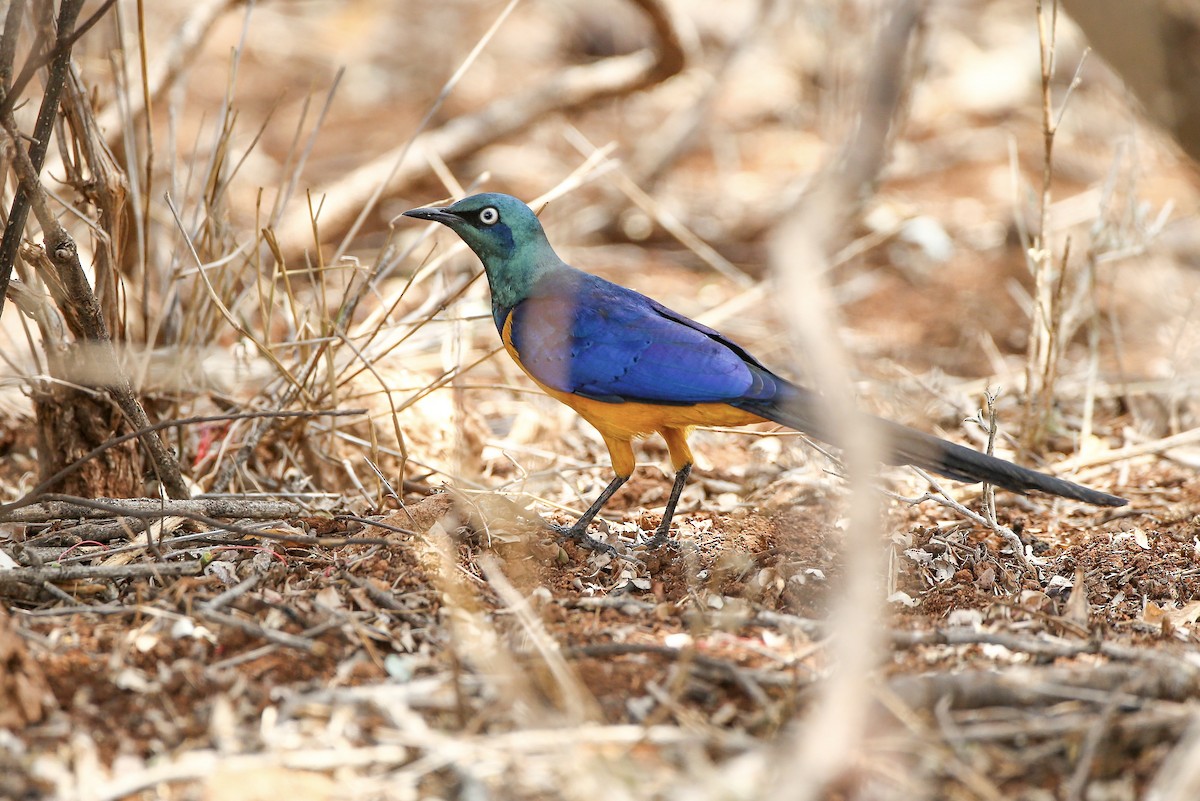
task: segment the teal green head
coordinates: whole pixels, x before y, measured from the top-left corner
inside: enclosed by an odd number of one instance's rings
[[[438,222],[452,229],[475,253],[483,263],[496,302],[502,306],[511,306],[525,297],[534,282],[541,274],[562,264],[550,246],[539,219],[526,204],[514,197],[499,193],[485,193],[467,197],[449,206],[412,209],[403,216]]]

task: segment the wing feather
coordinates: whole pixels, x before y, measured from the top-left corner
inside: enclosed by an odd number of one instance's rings
[[[573,273],[570,281],[548,282],[512,309],[511,339],[524,367],[538,380],[555,389],[609,402],[645,401],[669,404],[690,404],[740,399],[755,381],[743,351],[716,332],[687,319],[636,292],[584,273]]]

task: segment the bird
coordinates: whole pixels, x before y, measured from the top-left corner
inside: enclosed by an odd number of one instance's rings
[[[729,338],[640,293],[566,264],[555,252],[536,213],[518,198],[502,193],[480,193],[443,207],[434,206],[407,210],[403,216],[443,224],[459,236],[481,261],[490,287],[493,319],[506,352],[542,391],[572,408],[599,432],[608,450],[615,476],[573,525],[550,528],[594,550],[616,552],[611,546],[592,537],[587,530],[599,512],[635,471],[633,441],[656,433],[664,439],[676,475],[660,523],[644,547],[655,549],[667,539],[672,519],[694,463],[687,437],[698,426],[739,426],[770,421],[837,446],[838,436],[823,410],[821,396],[778,375]],[[883,440],[883,458],[890,464],[916,466],[964,482],[986,482],[1017,493],[1039,491],[1100,506],[1125,506],[1125,499],[1021,466],[884,419],[861,414]]]

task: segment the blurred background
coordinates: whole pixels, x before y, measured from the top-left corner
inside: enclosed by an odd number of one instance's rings
[[[124,300],[118,315],[129,340],[154,350],[135,371],[150,381],[180,348],[202,348],[203,378],[219,392],[253,394],[279,378],[280,364],[321,381],[306,349],[321,340],[344,358],[331,385],[370,402],[393,451],[392,408],[413,398],[394,389],[452,371],[462,389],[462,369],[494,346],[484,284],[461,285],[478,267],[461,251],[442,264],[452,241],[396,217],[401,211],[472,190],[502,190],[529,200],[554,192],[543,218],[562,256],[716,325],[770,363],[803,375],[806,360],[780,332],[780,310],[765,289],[768,235],[800,203],[822,170],[835,173],[857,125],[880,34],[894,10],[890,3],[752,2],[709,0],[674,4],[606,2],[363,2],[159,3],[144,17],[122,4],[80,44],[76,56],[114,160],[129,172],[134,223],[117,244]],[[895,75],[899,95],[880,162],[835,233],[825,275],[838,310],[836,335],[850,354],[868,406],[897,419],[955,424],[986,383],[1014,395],[1023,391],[1036,289],[1029,252],[1046,221],[1049,250],[1065,262],[1069,330],[1055,356],[1081,382],[1091,356],[1105,380],[1152,387],[1101,408],[1113,416],[1136,404],[1134,425],[1148,437],[1181,429],[1196,356],[1190,325],[1197,251],[1194,171],[1170,138],[1141,115],[1138,103],[1065,15],[1059,16],[1050,89],[1055,124],[1051,191],[1042,194],[1045,160],[1037,15],[1026,2],[926,3]],[[423,447],[439,468],[479,472],[477,442],[440,451],[477,427],[484,438],[513,433],[488,406],[490,396],[475,394],[430,412],[437,421],[458,415]],[[9,415],[28,414],[19,391],[28,339],[8,314]],[[508,365],[493,361],[470,369],[472,384],[521,383]],[[213,305],[215,295],[235,316],[268,332],[251,348]],[[352,349],[322,338],[340,309]],[[351,363],[366,360],[382,378],[345,384]],[[151,80],[138,77],[140,24]],[[300,340],[299,351],[265,357],[265,349]],[[211,289],[196,277],[197,258],[216,279]],[[209,402],[192,396],[178,400],[196,414]],[[516,435],[535,442],[558,432],[540,429]],[[347,287],[369,301],[345,306]],[[272,311],[281,290],[295,298]]]
[[[358,748],[381,732],[437,765],[409,784],[429,797],[620,797],[1131,798],[1154,782],[1185,799],[1195,668],[1171,661],[1169,690],[1137,696],[1160,715],[1107,752],[1086,729],[1113,723],[1110,691],[1138,678],[1134,650],[1103,652],[1129,674],[1092,672],[1101,634],[1124,637],[1122,648],[1195,643],[1194,492],[1200,233],[1194,135],[1197,17],[1188,3],[1038,5],[1027,0],[938,0],[925,3],[809,0],[276,0],[118,0],[74,47],[75,71],[41,178],[61,223],[75,237],[123,368],[153,421],[258,412],[360,410],[346,417],[212,420],[163,432],[192,494],[295,500],[312,529],[335,513],[395,513],[389,550],[281,547],[261,605],[238,611],[277,622],[293,589],[343,604],[345,633],[298,658],[278,650],[213,672],[197,665],[262,643],[210,620],[212,641],[163,635],[144,649],[117,616],[68,637],[51,621],[23,622],[46,653],[48,682],[102,758],[56,756],[78,768],[216,749]],[[499,348],[478,261],[447,232],[397,215],[477,191],[507,191],[535,205],[560,256],[721,330],[779,372],[821,383],[811,341],[793,335],[795,318],[814,312],[773,280],[803,271],[829,302],[825,347],[837,347],[862,408],[981,448],[987,439],[974,417],[987,390],[999,391],[1000,455],[1043,466],[1075,453],[1070,477],[1132,498],[1135,520],[1005,496],[999,515],[1025,537],[1036,567],[1022,573],[999,538],[945,508],[888,502],[869,588],[890,610],[862,607],[856,622],[829,616],[846,585],[847,493],[837,465],[799,437],[771,430],[696,433],[697,475],[682,499],[679,536],[699,544],[686,557],[623,566],[530,540],[515,524],[517,507],[566,522],[611,478],[601,439],[568,409],[537,393]],[[112,382],[58,292],[31,221],[0,323],[0,503],[19,499],[42,479],[131,426],[96,387]],[[1003,737],[983,726],[1023,706],[954,684],[966,668],[1001,672],[1016,686],[1060,687],[1066,674],[1016,674],[1073,656],[1086,693],[1046,696]],[[652,528],[669,490],[665,447],[655,439],[640,448],[638,473],[605,512],[611,532],[627,537]],[[143,453],[131,444],[101,469],[69,476],[64,491],[88,497],[158,494]],[[362,722],[359,696],[284,705],[275,694],[406,682],[443,680],[426,700],[371,700],[386,723]],[[851,657],[829,632],[876,641],[851,677],[859,698],[842,731],[818,725],[824,685]],[[185,675],[144,691],[156,703],[182,692],[202,719],[179,726],[118,694],[116,710],[96,701],[135,675]],[[470,741],[500,768],[472,775],[455,739],[570,725],[580,739]],[[1069,738],[1025,751],[1049,703],[1074,700]],[[40,47],[53,4],[33,2],[20,31],[17,63]],[[16,130],[31,131],[44,85],[38,71],[11,104]],[[224,586],[211,578],[152,601],[189,620],[193,591],[217,595]],[[413,510],[446,496],[474,509],[443,529]],[[380,592],[425,604],[400,612],[340,579],[361,567]],[[571,670],[558,674],[557,651],[595,646],[646,647],[641,661],[573,649]],[[363,770],[350,797],[412,797]],[[658,672],[657,657],[690,660],[697,642],[708,674]],[[227,774],[213,774],[204,797],[257,798]],[[955,645],[939,640],[948,621],[997,636]],[[910,497],[928,490],[921,476],[891,470],[887,485]],[[780,232],[807,222],[807,249],[780,250]],[[3,207],[12,205],[17,178],[6,150]],[[974,503],[978,488],[951,488],[950,496]],[[627,767],[632,752],[658,784]]]
[[[822,169],[833,171],[856,125],[878,38],[894,8],[886,2],[689,2],[671,5],[527,0],[508,7],[504,2],[159,2],[144,15],[123,4],[79,44],[77,60],[114,160],[131,175],[131,219],[119,241],[123,336],[145,348],[136,374],[178,386],[163,368],[182,349],[200,349],[197,379],[220,393],[259,393],[283,365],[311,365],[311,351],[263,357],[280,342],[324,343],[344,357],[332,386],[344,386],[350,363],[365,360],[383,372],[351,393],[370,402],[392,450],[398,448],[390,410],[414,397],[393,389],[460,369],[494,346],[484,284],[461,285],[477,266],[460,253],[441,266],[451,242],[395,217],[403,210],[478,189],[509,192],[530,201],[565,184],[544,215],[553,242],[566,259],[710,321],[771,363],[803,374],[804,360],[778,332],[780,311],[763,290],[767,235],[798,205]],[[1137,405],[1134,424],[1148,436],[1179,429],[1196,361],[1192,322],[1196,253],[1194,169],[1168,135],[1140,116],[1139,104],[1064,14],[1058,18],[1051,102],[1057,127],[1048,212],[1042,218],[1044,147],[1037,16],[1025,2],[947,2],[925,5],[899,69],[901,89],[881,164],[835,232],[827,278],[841,318],[837,331],[873,408],[904,421],[955,422],[985,383],[1018,394],[1024,381],[1034,286],[1027,250],[1045,218],[1050,244],[1095,307],[1076,320],[1061,350],[1070,374],[1093,353],[1106,380],[1154,387],[1122,400]],[[478,427],[482,437],[511,434],[478,393],[452,410],[438,403],[433,418],[458,415],[421,454],[439,469],[479,472],[477,441],[452,458],[445,444]],[[30,413],[19,391],[27,339],[11,313],[4,321],[11,367],[4,407],[12,417]],[[240,319],[269,330],[251,349],[212,302],[215,295]],[[473,384],[507,383],[512,368],[490,362],[472,369]],[[355,353],[324,337],[339,308]],[[151,79],[142,82],[134,54],[143,35]],[[178,400],[195,413],[209,403],[194,395]],[[211,289],[196,279],[197,258],[214,280]],[[269,312],[285,288],[297,301]],[[347,288],[367,302],[344,306]],[[413,278],[433,255],[439,268]]]

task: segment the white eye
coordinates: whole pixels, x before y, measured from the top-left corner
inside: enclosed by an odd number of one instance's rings
[[[490,226],[499,221],[499,214],[496,208],[490,206],[483,209],[479,212],[479,221],[484,225]]]

